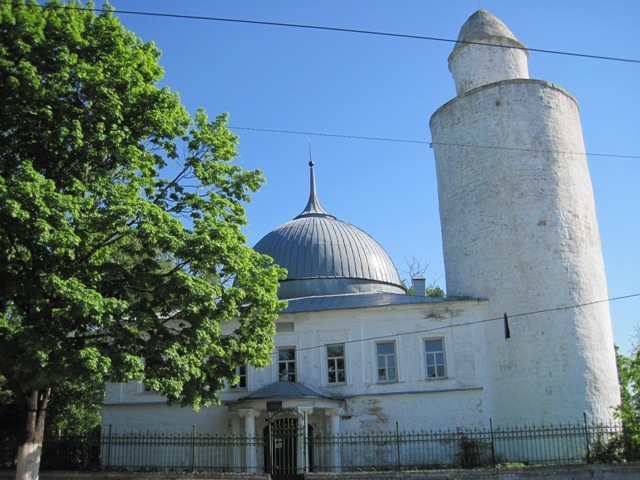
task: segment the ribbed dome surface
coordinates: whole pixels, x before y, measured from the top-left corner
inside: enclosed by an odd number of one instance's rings
[[[272,257],[276,263],[288,270],[288,280],[310,278],[340,277],[347,278],[361,278],[396,284],[401,284],[396,269],[388,255],[374,239],[357,227],[330,217],[317,217],[313,216],[295,219],[280,226],[268,234],[256,244],[255,249]]]
[[[255,245],[254,249],[273,258],[275,263],[287,269],[287,279],[281,283],[279,294],[280,298],[292,298],[316,295],[327,295],[360,292],[383,292],[404,293],[396,268],[387,253],[371,236],[354,226],[339,220],[322,209],[315,193],[315,184],[312,169],[311,174],[311,194],[305,210],[295,219],[280,226],[265,236]]]

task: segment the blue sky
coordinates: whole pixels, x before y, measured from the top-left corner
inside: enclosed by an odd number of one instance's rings
[[[455,87],[446,63],[452,43],[291,28],[121,14],[121,22],[145,41],[154,41],[163,52],[161,63],[167,72],[163,83],[180,93],[184,104],[192,113],[203,106],[211,116],[228,111],[233,132],[240,136],[240,164],[246,169],[262,168],[268,183],[246,208],[250,225],[244,230],[251,246],[272,229],[296,216],[305,206],[308,194],[308,143],[310,138],[315,163],[318,194],[325,210],[371,234],[389,252],[403,279],[408,277],[406,261],[415,258],[430,264],[426,277],[445,285],[433,150],[427,144],[349,139],[318,135],[300,135],[251,131],[243,128],[267,129],[395,139],[430,141],[429,118],[436,109],[455,96]],[[591,0],[462,0],[258,1],[231,2],[196,0],[111,0],[115,9],[313,25],[454,39],[467,18],[481,6],[503,21],[526,47],[640,60],[640,2],[629,0],[606,2]],[[530,77],[555,82],[575,96],[579,103],[587,153],[618,156],[589,155],[588,160],[596,199],[610,298],[640,293],[640,221],[640,145],[640,65],[532,52],[529,64]],[[630,349],[640,320],[640,297],[611,302],[614,338],[624,353]]]

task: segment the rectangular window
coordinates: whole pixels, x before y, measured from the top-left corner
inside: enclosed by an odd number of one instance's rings
[[[296,381],[295,348],[278,348],[278,375],[280,380],[290,381],[294,382]]]
[[[392,382],[397,381],[397,371],[395,347],[395,342],[381,342],[376,344],[377,363],[378,371],[378,382]]]
[[[230,386],[230,389],[247,389],[247,370],[246,366],[236,366],[235,373],[239,378],[238,382],[234,385]]]
[[[326,348],[327,355],[328,375],[328,384],[346,383],[346,370],[345,361],[344,344],[339,344],[337,345],[328,345]]]
[[[446,367],[444,347],[444,341],[441,337],[436,339],[428,339],[424,340],[426,359],[427,379],[446,378]]]
[[[276,322],[276,333],[293,332],[295,331],[294,324],[293,322]]]

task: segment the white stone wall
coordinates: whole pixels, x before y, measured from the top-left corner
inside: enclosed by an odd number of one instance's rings
[[[609,308],[606,303],[575,309],[553,310],[607,299],[607,290],[592,189],[584,151],[577,104],[563,89],[544,81],[521,79],[498,82],[477,88],[450,101],[433,115],[431,124],[436,160],[447,287],[448,294],[489,298],[490,315],[499,319],[505,311],[510,315],[511,339],[505,339],[503,322],[487,322],[485,334],[494,418],[513,423],[579,420],[584,410],[594,419],[611,418],[611,407],[619,402]],[[549,309],[542,313],[518,317],[514,315]]]
[[[197,412],[190,408],[182,408],[178,405],[169,406],[163,401],[153,403],[140,401],[126,404],[106,404],[103,408],[102,430],[106,434],[109,430],[109,425],[114,433],[140,432],[161,433],[191,433],[195,424],[198,433],[230,432],[230,424],[227,412],[228,408],[224,406],[203,407]]]
[[[461,302],[449,302],[424,306],[401,306],[281,315],[279,322],[295,321],[295,332],[277,335],[275,344],[282,347],[296,341],[299,349],[298,381],[316,385],[342,396],[356,395],[364,392],[385,394],[389,393],[430,389],[435,385],[442,389],[451,389],[478,386],[474,364],[467,356],[470,352],[461,352],[460,343],[469,347],[473,344],[476,352],[482,351],[478,327],[463,328],[450,326],[473,321],[478,318],[483,305],[473,301]],[[448,379],[434,381],[425,380],[426,376],[423,347],[423,339],[432,338],[444,338],[450,370]],[[346,385],[332,386],[326,382],[325,348],[316,348],[321,345],[346,342],[348,368]],[[395,341],[400,381],[386,384],[377,382],[377,374],[375,345],[377,341]],[[265,384],[270,377],[275,381],[275,373],[266,372]]]
[[[491,44],[491,46],[472,44],[458,44],[449,58],[449,68],[454,76],[457,94],[460,95],[477,87],[504,80],[522,78],[529,78],[528,67],[528,53],[519,42],[503,37],[489,37],[482,40],[473,40]],[[502,45],[507,48],[497,48],[493,45]]]
[[[289,346],[295,337],[301,350],[298,371],[298,382],[321,387],[333,396],[345,398],[341,426],[342,431],[358,431],[394,429],[396,420],[406,429],[453,428],[457,426],[487,424],[489,420],[485,407],[486,370],[484,360],[483,329],[476,325],[457,327],[451,325],[471,323],[483,318],[484,302],[463,301],[421,306],[384,307],[287,315],[282,315],[278,321],[295,321],[296,330],[289,339],[284,335],[276,336],[276,345]],[[303,349],[331,343],[345,343],[348,368],[346,384],[332,386],[327,383],[325,348]],[[427,380],[423,340],[427,338],[444,338],[448,372],[446,379]],[[398,382],[378,383],[375,345],[377,341],[395,341],[398,369]],[[265,381],[273,376],[267,370]]]
[[[489,423],[488,390],[483,327],[474,323],[485,317],[486,302],[467,300],[428,304],[282,314],[276,323],[294,325],[294,331],[278,333],[275,340],[276,347],[295,347],[297,356],[297,382],[320,390],[333,397],[342,397],[340,431],[394,430],[398,421],[403,429],[440,429],[484,425]],[[200,431],[224,431],[232,428],[229,406],[211,407],[195,413],[190,409],[166,406],[161,396],[155,393],[145,392],[141,384],[133,382],[127,384],[108,384],[103,415],[103,426],[112,425],[116,430],[189,431],[194,423]],[[444,338],[448,378],[427,380],[423,340],[427,338]],[[375,344],[377,340],[395,341],[398,369],[398,382],[378,383]],[[326,344],[345,343],[348,382],[340,385],[330,385],[327,380]],[[263,370],[248,369],[248,390],[221,392],[221,400],[226,403],[235,401],[268,384],[277,381],[277,360]],[[322,409],[316,409],[310,418],[310,424],[328,433],[328,420]],[[266,412],[262,412],[255,425],[263,426]],[[225,329],[231,330],[234,325],[228,324]],[[314,404],[303,399],[302,404]],[[265,408],[266,400],[259,403]],[[239,421],[235,428],[242,429]]]

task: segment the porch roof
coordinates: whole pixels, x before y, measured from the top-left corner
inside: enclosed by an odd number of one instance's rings
[[[280,380],[264,386],[239,400],[272,399],[284,399],[307,398],[332,398],[332,397],[310,387],[291,381]]]

